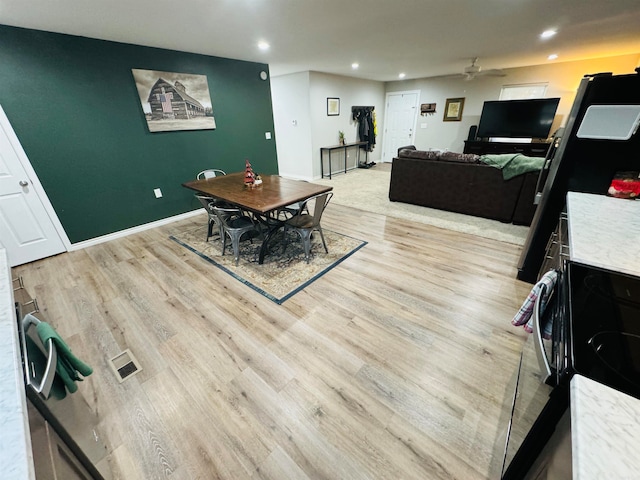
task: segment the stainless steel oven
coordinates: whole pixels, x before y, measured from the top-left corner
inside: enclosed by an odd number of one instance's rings
[[[67,394],[63,383],[56,374],[57,352],[53,341],[49,340],[45,346],[36,331],[39,321],[37,309],[25,309],[23,304],[16,302],[16,313],[27,397],[28,401],[29,421],[34,463],[37,480],[60,479],[82,479],[109,480],[111,476],[108,463],[106,459],[108,451],[97,429],[98,419],[81,394]]]
[[[503,479],[526,479],[531,468],[556,432],[560,425],[568,426],[569,383],[573,375],[580,374],[640,399],[640,278],[565,261],[544,313],[541,308],[540,295],[534,309],[534,330],[525,344],[516,376],[501,473]],[[552,322],[552,336],[548,339],[544,338],[543,332],[546,322]]]
[[[507,431],[501,473],[501,478],[522,480],[537,456],[534,452],[540,452],[553,433],[556,426],[567,409],[569,399],[568,390],[566,339],[567,283],[564,271],[559,270],[555,285],[549,295],[546,307],[542,312],[543,291],[538,295],[533,312],[533,331],[525,343],[521,356],[513,390],[511,414]],[[552,326],[552,336],[545,339],[544,330],[549,321]]]

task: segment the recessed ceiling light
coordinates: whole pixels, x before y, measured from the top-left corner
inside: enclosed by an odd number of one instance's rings
[[[554,60],[558,58],[558,54],[551,54],[546,58],[549,60]]]
[[[259,49],[264,51],[269,49],[270,47],[270,45],[265,41],[259,41],[258,43],[258,47]]]
[[[555,30],[551,29],[543,32],[540,36],[540,38],[545,39],[547,39],[552,37],[558,32]]]
[[[357,63],[352,63],[352,65],[351,66],[353,70],[354,68],[354,70],[359,68],[359,64]]]
[[[401,73],[397,76],[402,79],[403,77],[404,79],[406,75],[405,73]]]

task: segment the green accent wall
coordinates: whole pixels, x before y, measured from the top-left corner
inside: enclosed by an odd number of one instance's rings
[[[205,168],[220,168],[229,173],[244,170],[245,159],[249,159],[256,173],[278,174],[270,84],[260,79],[259,72],[268,70],[269,65],[5,26],[0,25],[0,101],[70,240],[74,243],[190,211],[200,207],[190,191],[180,185]],[[206,75],[217,128],[213,130],[183,131],[150,133],[141,107],[131,68]],[[162,189],[163,198],[155,199],[153,188]],[[272,132],[272,140],[265,140],[265,132]]]

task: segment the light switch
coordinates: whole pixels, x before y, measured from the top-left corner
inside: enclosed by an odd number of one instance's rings
[[[272,139],[271,138],[271,132],[265,132],[265,138],[268,140]]]
[[[162,193],[160,188],[156,188],[155,187],[154,192],[156,198],[160,198],[162,197]]]
[[[426,129],[427,127],[427,123],[421,123],[420,126],[421,129]]]

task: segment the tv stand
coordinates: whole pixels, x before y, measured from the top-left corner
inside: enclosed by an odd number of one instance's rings
[[[548,142],[523,143],[513,142],[493,142],[478,140],[466,140],[463,153],[468,153],[480,155],[491,154],[518,153],[528,156],[537,157],[545,157],[552,143]]]

